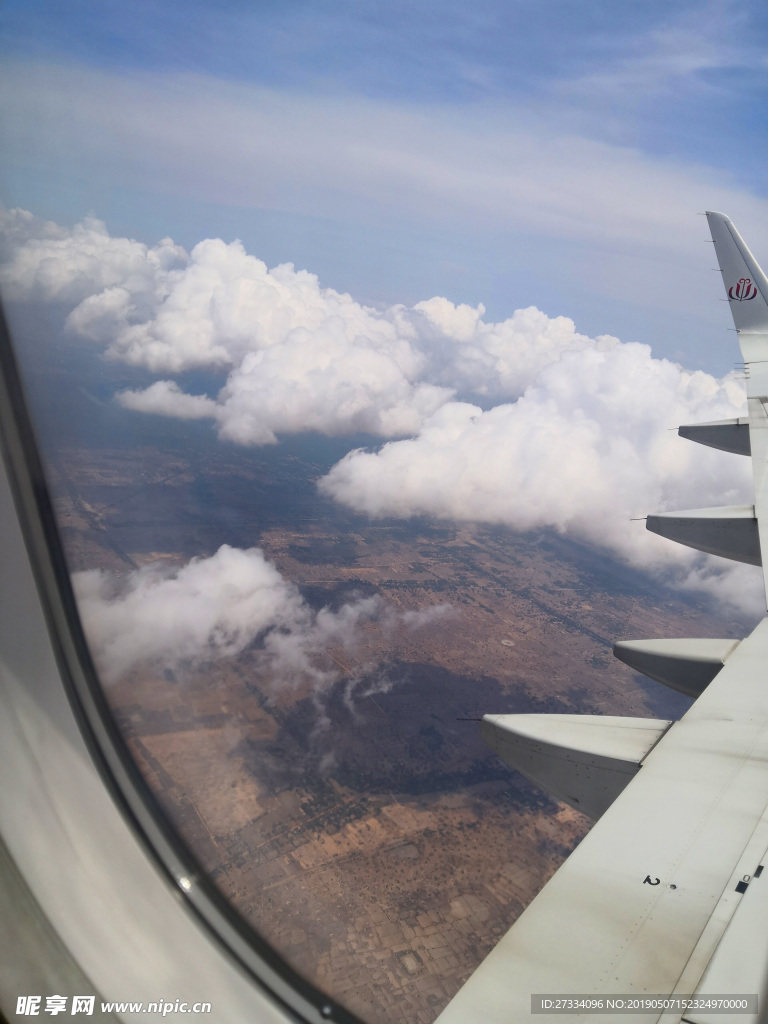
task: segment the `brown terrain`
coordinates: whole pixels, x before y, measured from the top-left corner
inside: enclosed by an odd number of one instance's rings
[[[58,515],[72,569],[103,567],[119,573],[160,558],[181,565],[194,555],[212,554],[223,541],[240,547],[259,546],[315,608],[372,592],[401,613],[446,604],[450,610],[418,630],[367,624],[358,651],[328,650],[321,657],[337,679],[322,692],[283,689],[261,669],[257,649],[180,675],[144,665],[108,689],[109,700],[152,790],[218,886],[263,937],[330,996],[370,1022],[431,1022],[589,828],[586,818],[548,798],[503,765],[479,743],[476,718],[486,712],[567,711],[676,717],[688,701],[630,672],[611,657],[612,641],[627,636],[743,635],[745,626],[610,560],[605,554],[548,532],[520,535],[504,528],[427,522],[369,522],[319,499],[312,484],[337,455],[263,453],[214,445],[191,456],[184,448],[71,447],[59,449],[49,462]]]

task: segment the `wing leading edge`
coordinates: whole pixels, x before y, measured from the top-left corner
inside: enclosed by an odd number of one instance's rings
[[[485,715],[483,736],[505,761],[574,806],[586,806],[597,823],[438,1018],[438,1024],[504,1024],[531,1019],[533,995],[589,996],[634,995],[763,995],[768,981],[768,872],[762,873],[768,858],[768,618],[743,640],[623,641],[613,653],[634,668],[698,699],[678,722],[574,716]],[[681,436],[752,457],[755,505],[649,516],[648,529],[695,548],[761,566],[768,514],[768,281],[730,221],[720,213],[707,215],[739,338],[747,376],[748,419],[680,427]],[[703,1001],[699,1008],[682,1011],[650,1008],[630,1016],[638,1024],[658,1021],[709,1024],[763,1019],[756,1013],[717,1013]],[[599,1021],[626,1021],[626,1012],[601,1012]],[[575,1010],[556,1015],[560,1022],[590,1018]]]

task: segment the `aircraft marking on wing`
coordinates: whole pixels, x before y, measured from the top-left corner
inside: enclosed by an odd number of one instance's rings
[[[728,295],[730,299],[737,301],[749,301],[755,298],[757,294],[757,287],[752,283],[750,278],[741,278],[737,283],[728,289]]]

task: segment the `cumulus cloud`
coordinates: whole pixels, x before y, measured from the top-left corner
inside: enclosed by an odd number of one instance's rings
[[[320,286],[316,276],[287,264],[269,270],[262,261],[246,253],[241,243],[209,239],[200,243],[189,254],[166,238],[153,248],[131,240],[111,238],[102,223],[91,219],[56,237],[26,237],[2,268],[0,279],[10,299],[59,301],[72,307],[66,319],[67,330],[97,343],[108,357],[160,373],[176,373],[195,368],[228,371],[227,383],[215,400],[185,395],[174,380],[159,381],[146,390],[125,392],[119,399],[128,408],[184,418],[212,417],[222,437],[243,444],[274,443],[277,434],[311,430],[332,434],[363,431],[387,437],[410,434],[453,393],[451,389],[423,378],[428,356],[418,347],[415,326],[396,310],[381,312],[355,302],[350,296]]]
[[[216,418],[218,406],[214,401],[203,395],[190,395],[182,391],[175,381],[161,380],[142,390],[126,390],[118,393],[117,400],[126,408],[141,412],[166,416],[181,419]]]
[[[120,577],[100,569],[73,573],[73,583],[83,624],[102,677],[110,683],[142,662],[165,668],[203,664],[225,657],[235,657],[257,641],[260,661],[281,686],[299,682],[325,686],[339,677],[337,669],[321,657],[328,648],[342,648],[353,654],[360,649],[362,623],[375,621],[383,628],[421,628],[446,609],[438,607],[398,616],[377,596],[352,600],[337,609],[311,610],[295,585],[285,580],[259,548],[243,550],[224,545],[211,557],[194,559],[178,569],[161,564],[147,565]]]
[[[186,253],[169,239],[164,239],[152,248],[130,239],[110,237],[102,221],[89,216],[70,231],[33,217],[24,210],[4,210],[0,226],[5,242],[4,248],[9,256],[2,269],[0,280],[7,298],[43,301],[56,301],[75,306],[75,327],[82,333],[101,338],[128,315],[141,316],[146,305],[162,301],[165,276],[186,259]]]
[[[723,590],[692,553],[651,536],[628,518],[655,511],[750,501],[749,463],[681,440],[669,430],[679,424],[741,415],[744,389],[731,375],[721,380],[654,356],[648,346],[581,334],[566,316],[551,318],[532,306],[500,323],[485,321],[483,306],[457,305],[442,297],[376,310],[322,285],[314,275],[287,264],[271,269],[236,243],[207,239],[187,254],[168,239],[151,248],[126,239],[111,239],[103,225],[90,219],[69,232],[15,215],[17,244],[1,269],[2,279],[16,298],[49,298],[68,305],[67,328],[94,341],[108,356],[165,375],[146,389],[126,391],[116,397],[126,408],[185,419],[210,418],[222,438],[245,445],[274,443],[280,434],[312,430],[332,435],[365,432],[392,440],[378,451],[351,451],[320,484],[324,494],[371,516],[428,516],[498,522],[521,530],[545,525],[605,546],[637,565],[688,567],[690,587]],[[216,396],[187,394],[172,375],[200,367],[228,374]]]
[[[334,435],[362,431],[386,437],[411,435],[457,391],[496,397],[518,396],[541,368],[564,352],[582,350],[595,344],[566,317],[550,318],[534,308],[519,311],[502,323],[485,323],[483,310],[436,297],[414,305],[377,310],[320,285],[316,276],[286,263],[271,270],[237,243],[208,238],[188,254],[168,238],[152,247],[124,238],[112,238],[102,223],[91,218],[69,230],[35,232],[32,224],[0,270],[0,280],[11,299],[56,301],[72,307],[65,320],[68,330],[101,346],[106,356],[159,373],[177,373],[196,368],[228,371],[227,382],[216,398],[186,395],[174,380],[164,379],[144,390],[124,392],[117,400],[131,409],[182,418],[212,418],[222,437],[243,444],[274,443],[278,434],[314,430]],[[604,338],[598,345],[616,344],[616,339]]]
[[[31,239],[39,240],[65,239],[69,233],[66,229],[54,223],[35,216],[31,212],[18,208],[8,210],[0,204],[0,261],[12,260],[19,249]]]
[[[103,570],[90,570],[73,574],[73,582],[86,632],[96,653],[99,668],[107,679],[114,679],[142,660],[167,665],[212,660],[220,656],[235,656],[267,629],[281,628],[290,629],[306,623],[309,614],[297,590],[285,581],[258,549],[240,550],[224,545],[211,557],[195,559],[175,571],[162,564],[148,565],[119,578]]]
[[[629,521],[650,512],[750,501],[749,462],[680,439],[670,427],[680,423],[732,417],[743,413],[744,395],[739,383],[730,378],[719,381],[702,372],[689,372],[669,361],[654,359],[647,346],[612,341],[568,348],[540,370],[518,400],[485,410],[467,403],[448,402],[410,439],[390,442],[377,451],[353,450],[318,484],[324,493],[368,516],[428,516],[502,523],[521,530],[547,526],[608,548],[643,569],[678,565],[692,588],[722,591],[721,560],[709,560],[645,532],[642,523]],[[745,586],[743,569],[738,569],[740,584],[725,589],[734,602],[753,607],[759,593],[759,574],[752,573],[755,585]]]
[[[606,335],[593,339],[576,331],[574,322],[566,316],[550,317],[534,307],[516,310],[510,318],[498,323],[483,321],[485,310],[482,304],[476,308],[463,304],[456,305],[443,297],[434,297],[414,305],[412,311],[398,306],[391,312],[402,330],[415,333],[419,344],[428,354],[428,372],[432,379],[462,392],[495,398],[518,397],[544,367],[570,352],[578,352],[596,347],[600,350],[609,349],[619,344],[619,339]]]

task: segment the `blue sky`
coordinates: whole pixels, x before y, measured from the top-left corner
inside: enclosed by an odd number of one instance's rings
[[[485,306],[495,320],[533,303],[550,315],[569,314],[581,331],[649,342],[657,352],[722,374],[735,362],[703,219],[696,212],[718,207],[731,215],[763,263],[768,265],[768,207],[765,171],[768,14],[759,2],[478,2],[146,3],[5,3],[0,16],[3,61],[0,124],[5,155],[0,176],[1,200],[69,225],[92,211],[114,232],[151,242],[168,233],[187,247],[206,236],[237,237],[270,264],[289,260],[318,274],[322,282],[370,303],[414,302],[434,295]]]

